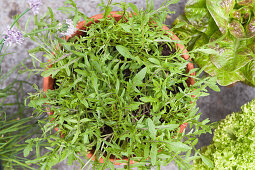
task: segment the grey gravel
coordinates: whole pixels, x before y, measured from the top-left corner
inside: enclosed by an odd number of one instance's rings
[[[210,96],[200,98],[197,103],[200,109],[199,111],[203,113],[200,120],[204,119],[209,118],[212,122],[220,120],[226,117],[226,115],[235,112],[240,111],[240,107],[244,104],[252,100],[255,96],[255,88],[246,85],[241,83],[237,83],[234,87],[221,87],[221,92],[214,92],[209,89]],[[25,0],[0,0],[0,9],[1,13],[0,18],[0,34],[6,29],[7,25],[10,25],[12,21],[11,17],[18,13],[20,13],[28,7]],[[28,40],[24,41],[23,45],[10,48],[8,52],[14,52],[16,53],[6,56],[2,65],[2,72],[5,73],[9,71],[14,66],[29,56],[27,51],[35,46],[35,44]],[[92,16],[96,14],[100,13],[100,9],[95,9],[100,0],[76,0],[79,10],[83,12],[88,16]],[[5,87],[7,84],[9,82],[15,78],[22,80],[28,80],[29,82],[37,84],[40,87],[42,87],[42,78],[38,75],[33,75],[28,79],[28,73],[22,74],[21,75],[16,72],[3,84],[0,84],[0,87]],[[169,8],[177,12],[173,15],[172,15],[167,19],[166,24],[170,25],[179,14],[184,12],[183,11],[186,0],[181,0],[180,2],[172,6]],[[40,10],[41,13],[43,13],[47,10],[47,6],[51,7],[55,12],[56,9],[64,4],[65,0],[60,0],[56,1],[50,0],[42,0],[43,4]],[[198,148],[199,147],[210,144],[213,135],[207,134],[203,135],[199,138]],[[79,165],[68,166],[64,160],[53,168],[56,169],[61,170],[80,169]],[[139,8],[145,8],[146,4],[146,0],[124,0],[127,2],[132,2],[136,4]],[[173,163],[168,166],[160,168],[163,170],[173,170],[177,169]],[[22,18],[20,24],[24,29],[25,22],[32,13]],[[155,0],[155,7],[158,8],[164,0]],[[28,59],[23,62],[28,66],[32,67],[32,63],[30,59]],[[58,19],[64,20],[65,18],[57,13]],[[25,91],[30,92],[33,90],[30,88],[26,88]],[[41,58],[41,62],[45,62],[45,58]],[[118,0],[113,0],[113,2],[121,2]]]

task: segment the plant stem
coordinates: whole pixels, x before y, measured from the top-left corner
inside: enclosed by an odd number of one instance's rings
[[[10,29],[17,23],[19,19],[23,16],[29,11],[32,9],[30,8],[27,9],[16,18],[10,27]],[[1,44],[0,49],[0,57],[1,55],[1,54],[4,44],[5,39],[3,37],[0,43]],[[4,58],[4,55],[3,55],[0,60],[0,72],[1,70],[1,65]]]
[[[39,30],[25,34],[24,36],[26,37],[26,36],[34,34],[39,33],[43,31],[51,30],[56,28],[57,26],[53,27],[52,27]]]

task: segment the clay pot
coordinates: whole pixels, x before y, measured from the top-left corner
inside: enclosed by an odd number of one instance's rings
[[[83,34],[83,32],[79,30],[82,30],[88,29],[88,27],[94,22],[90,21],[86,23],[86,21],[82,21],[78,23],[76,27],[77,29],[77,31],[69,37],[70,36],[66,36],[65,38],[67,41],[71,38],[75,36],[79,36]],[[43,91],[47,91],[48,89],[53,90],[54,79],[50,76],[48,77],[44,77],[43,80]],[[189,60],[190,56],[189,58],[188,52],[182,44],[176,44],[178,49],[182,51],[183,55],[182,56],[185,60]],[[108,17],[112,17],[115,18],[116,21],[119,21],[123,16],[116,11],[112,11]],[[101,19],[104,17],[103,13],[90,17],[90,18],[94,20],[95,23],[98,23],[100,18]],[[192,63],[188,63],[186,68],[187,72],[187,73],[194,68],[194,65]],[[193,85],[195,82],[195,80],[191,77],[190,76],[187,80],[187,84],[189,85]],[[116,165],[128,165],[125,163],[117,163],[115,158],[110,158],[110,161],[114,163]],[[182,133],[186,127],[187,125],[187,123],[183,123],[185,124],[180,125],[180,132]],[[89,159],[92,158],[92,160],[95,160],[95,155],[93,158],[93,152],[90,152],[87,156]],[[176,35],[172,34],[171,39],[175,40],[179,40],[179,39]],[[162,30],[167,30],[172,33],[167,26],[163,26]],[[100,163],[104,163],[104,159],[100,157],[99,161]],[[131,160],[129,164],[133,164],[135,162]],[[126,158],[121,159],[127,161],[129,160]],[[190,74],[193,76],[196,74],[194,73]],[[132,17],[132,15],[130,12],[129,16]],[[56,126],[55,130],[58,131],[58,129]],[[53,114],[51,111],[49,114]]]

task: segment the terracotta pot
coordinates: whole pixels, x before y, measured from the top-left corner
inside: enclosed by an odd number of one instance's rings
[[[86,21],[81,21],[76,25],[77,30],[74,34],[70,36],[66,36],[65,39],[68,41],[71,37],[82,35],[83,32],[79,30],[86,30],[94,22],[90,21],[86,23]],[[54,79],[50,76],[48,77],[44,77],[43,80],[43,91],[47,91],[48,89],[53,90]],[[182,44],[176,44],[178,49],[181,50],[182,50],[183,55],[182,56],[185,60],[189,60],[190,56],[189,58],[188,52]],[[108,17],[114,17],[116,21],[119,21],[123,16],[116,11],[113,12],[112,11]],[[95,23],[101,22],[97,19],[102,19],[104,15],[103,16],[103,13],[90,17],[90,18],[94,20]],[[179,38],[171,32],[167,26],[163,26],[162,30],[167,30],[172,34],[171,39],[175,40],[179,40]],[[188,63],[186,68],[187,72],[187,73],[194,68],[194,65],[192,63]],[[189,85],[193,85],[195,82],[195,80],[191,77],[190,76],[187,80],[187,84]],[[125,163],[118,163],[115,161],[120,159],[118,159],[110,158],[110,161],[114,163],[116,165],[128,165]],[[187,123],[183,123],[185,124],[180,125],[180,132],[182,133],[186,127],[187,125]],[[95,160],[95,156],[92,159],[93,153],[91,152],[86,156],[90,159]],[[104,163],[104,159],[100,157],[99,161],[100,163]],[[129,164],[133,164],[135,162],[131,160]],[[129,160],[126,158],[121,159],[127,161]],[[190,74],[193,76],[196,74],[194,73]],[[54,113],[53,112],[49,112],[50,115]],[[129,16],[132,17],[132,15],[130,12]],[[56,126],[55,130],[58,131],[58,129]]]

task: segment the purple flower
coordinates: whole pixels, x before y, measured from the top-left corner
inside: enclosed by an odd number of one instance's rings
[[[41,4],[41,0],[27,0],[27,2],[32,10],[34,15],[35,15],[39,13],[39,7]]]
[[[62,25],[63,24],[59,24],[59,26],[62,26],[62,29],[61,30],[65,31],[61,34],[65,36],[70,36],[75,33],[76,30],[77,32],[77,29],[74,25],[72,20],[70,19],[66,19],[66,23]]]
[[[18,30],[17,29],[8,27],[7,31],[5,31],[3,35],[4,35],[4,44],[5,42],[8,46],[12,46],[14,44],[19,44],[19,45],[23,43],[24,39],[24,38],[21,32]]]

